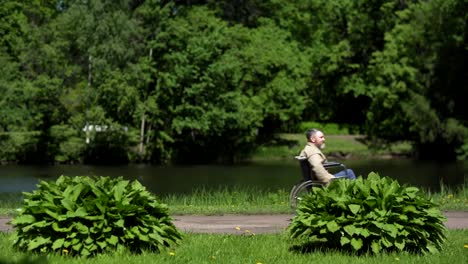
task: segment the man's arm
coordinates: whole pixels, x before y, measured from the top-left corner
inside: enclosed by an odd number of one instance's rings
[[[322,162],[323,158],[318,154],[312,154],[308,159],[309,162],[312,170],[317,179],[318,180],[325,183],[328,183],[334,176],[327,171],[324,167]]]

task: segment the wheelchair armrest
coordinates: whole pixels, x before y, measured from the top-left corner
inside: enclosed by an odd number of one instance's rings
[[[303,156],[295,156],[294,158],[299,161],[306,160],[307,158]]]
[[[345,170],[347,169],[345,165],[341,163],[337,162],[325,162],[324,165],[325,168],[327,168],[340,167]]]
[[[337,162],[326,162],[323,164],[325,168],[342,167],[340,168],[347,169],[345,165],[341,163]],[[306,157],[302,156],[295,156],[294,158],[300,162],[306,161],[307,159]]]
[[[337,162],[325,162],[324,165],[326,167],[330,167],[341,166],[344,164]]]

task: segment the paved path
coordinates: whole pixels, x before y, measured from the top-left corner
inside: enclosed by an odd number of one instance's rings
[[[274,233],[284,231],[287,226],[288,226],[293,215],[287,214],[275,214],[273,215],[226,215],[212,216],[190,215],[177,215],[173,217],[175,226],[184,232],[203,233],[228,233],[226,234]],[[447,218],[446,226],[450,229],[468,229],[468,212],[443,212]],[[8,223],[12,218],[0,216],[0,232],[6,232],[11,231],[12,227]]]

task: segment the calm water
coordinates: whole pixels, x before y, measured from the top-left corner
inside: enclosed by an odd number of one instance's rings
[[[55,166],[40,166],[6,165],[0,166],[0,193],[7,192],[17,192],[34,190],[39,180],[54,180],[61,175],[67,175],[71,176],[80,175],[122,176],[131,180],[137,179],[151,191],[160,195],[171,193],[188,193],[194,189],[202,187],[209,188],[217,188],[227,186],[248,186],[260,189],[269,190],[288,189],[300,180],[301,175],[298,164],[293,160],[273,163],[255,163],[246,165],[226,166],[218,165],[167,167],[144,165],[112,166],[93,166],[77,165]],[[466,177],[468,181],[468,165],[459,163],[451,163],[419,162],[408,160],[361,160],[357,161],[345,161],[346,165],[354,170],[357,175],[366,175],[373,170],[383,176],[388,176],[403,183],[434,190],[438,190],[441,182],[453,187],[463,185]]]

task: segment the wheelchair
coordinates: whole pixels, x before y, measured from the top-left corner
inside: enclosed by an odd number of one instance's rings
[[[313,174],[309,163],[306,157],[300,156],[296,156],[295,159],[299,162],[302,174],[303,180],[297,184],[293,186],[290,192],[289,201],[290,199],[290,205],[292,209],[296,209],[298,205],[305,195],[311,191],[315,187],[323,188],[328,184],[318,181]],[[323,164],[326,170],[336,170],[336,168],[346,171],[347,175],[347,168],[344,164],[337,162],[326,162]]]

